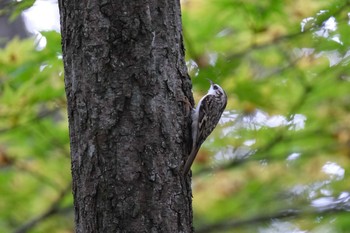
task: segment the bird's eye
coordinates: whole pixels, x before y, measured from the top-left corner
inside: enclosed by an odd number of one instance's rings
[[[219,86],[215,85],[213,86],[214,90],[217,90],[219,88],[217,87]]]

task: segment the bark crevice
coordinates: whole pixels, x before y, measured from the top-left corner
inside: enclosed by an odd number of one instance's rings
[[[147,3],[134,1],[121,1],[117,4],[107,1],[92,0],[87,3],[76,0],[59,0],[61,19],[62,41],[71,144],[72,170],[76,228],[78,232],[191,232],[192,219],[190,191],[190,184],[184,181],[180,171],[190,147],[190,120],[184,97],[193,102],[190,81],[184,59],[184,51],[182,37],[180,5],[179,1],[152,1]]]

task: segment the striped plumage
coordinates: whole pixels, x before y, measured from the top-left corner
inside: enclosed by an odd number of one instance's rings
[[[211,85],[206,95],[202,97],[197,106],[192,112],[192,149],[190,154],[184,166],[183,175],[186,175],[189,171],[196,156],[199,150],[201,145],[214,129],[219,121],[227,103],[227,96],[224,90],[218,85],[209,80]]]

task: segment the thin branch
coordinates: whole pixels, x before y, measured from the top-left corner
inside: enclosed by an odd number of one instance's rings
[[[62,190],[57,199],[50,205],[48,209],[41,214],[33,218],[16,229],[13,233],[25,233],[27,232],[43,221],[52,216],[59,213],[64,212],[71,209],[70,206],[67,210],[67,208],[59,208],[59,206],[61,202],[71,190],[71,184],[69,184],[66,188]]]
[[[34,178],[38,180],[38,181],[48,185],[54,189],[58,191],[60,186],[58,183],[46,176],[40,173],[36,170],[31,169],[31,168],[24,163],[22,162],[14,161],[13,164],[15,169],[16,169],[19,171],[27,173]]]
[[[14,125],[8,127],[0,128],[0,134],[3,134],[16,129],[21,128],[32,123],[42,119],[45,119],[45,117],[49,116],[57,112],[58,108],[54,108],[56,109],[51,110],[36,116],[29,119],[21,123]],[[21,115],[23,115],[23,111],[22,113],[19,113],[12,116],[3,116],[3,118],[8,117],[18,117]]]
[[[298,210],[294,209],[286,210],[268,215],[260,215],[250,218],[238,220],[229,221],[229,220],[224,221],[214,224],[203,227],[195,231],[198,233],[206,233],[224,231],[231,230],[234,228],[269,222],[272,220],[277,219],[293,218],[303,216],[310,216],[325,215],[337,213],[341,214],[342,213],[349,212],[342,208],[330,208],[322,211],[315,209],[307,211]]]

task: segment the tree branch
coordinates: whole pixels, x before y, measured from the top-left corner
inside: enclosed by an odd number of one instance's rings
[[[198,233],[204,233],[217,232],[227,230],[234,228],[255,224],[262,223],[270,221],[274,219],[281,219],[311,215],[322,215],[338,213],[340,214],[348,211],[343,208],[330,208],[321,211],[316,209],[314,209],[307,211],[298,210],[294,209],[286,210],[268,215],[260,215],[253,217],[245,219],[229,221],[228,220],[224,221],[214,224],[203,227],[195,231]]]
[[[72,207],[63,208],[59,208],[60,202],[64,199],[71,189],[71,184],[69,184],[66,188],[62,190],[57,199],[50,205],[48,209],[41,214],[33,218],[16,229],[13,233],[25,233],[32,229],[33,228],[38,224],[43,221],[52,216],[59,213],[65,212],[72,209]]]

